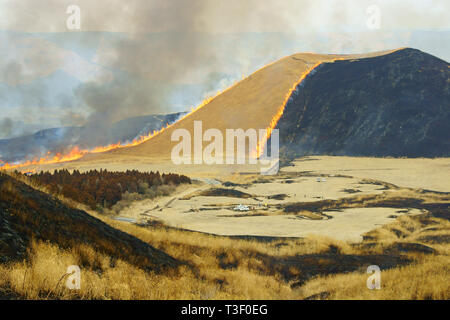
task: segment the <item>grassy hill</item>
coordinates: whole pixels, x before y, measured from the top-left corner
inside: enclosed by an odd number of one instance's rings
[[[177,142],[171,142],[172,131],[183,128],[191,132],[193,137],[193,122],[202,120],[204,132],[211,127],[221,130],[225,136],[225,129],[264,129],[268,127],[272,119],[283,103],[288,92],[301,76],[318,62],[330,62],[336,59],[353,59],[369,57],[387,54],[393,51],[386,51],[373,53],[356,55],[333,55],[306,53],[299,53],[286,57],[264,67],[234,85],[213,99],[203,107],[192,113],[157,136],[138,146],[116,150],[102,154],[89,155],[80,161],[102,161],[106,159],[116,159],[122,156],[131,156],[169,158],[172,148]]]
[[[163,252],[126,233],[116,230],[98,219],[93,217],[85,212],[71,207],[56,198],[36,189],[8,175],[0,174],[0,218],[2,222],[0,236],[0,262],[8,262],[20,260],[26,257],[27,251],[33,241],[43,241],[52,243],[64,249],[71,249],[76,248],[82,244],[89,246],[94,250],[105,254],[115,259],[122,259],[146,270],[160,271],[177,267],[180,263]]]
[[[2,259],[0,263],[0,299],[273,299],[356,299],[449,299],[449,293],[449,238],[448,207],[424,215],[403,217],[367,233],[362,243],[350,243],[317,236],[300,239],[278,238],[260,238],[236,239],[168,228],[160,225],[135,225],[100,217],[96,218],[22,182],[3,173],[0,177],[0,249]],[[63,286],[69,265],[81,266],[82,282],[80,291],[70,291]],[[383,270],[381,290],[366,290],[367,275],[366,268],[374,263]]]

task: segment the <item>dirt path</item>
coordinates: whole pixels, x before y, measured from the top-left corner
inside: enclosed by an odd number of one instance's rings
[[[211,187],[211,184],[205,184],[198,186],[192,186],[173,195],[140,201],[133,203],[130,207],[123,210],[115,219],[119,219],[123,221],[136,222],[140,222],[143,220],[148,220],[149,217],[155,217],[160,215],[163,210],[170,208],[171,204],[180,199],[192,193],[199,192],[207,189]],[[152,214],[157,212],[160,214],[154,215]]]

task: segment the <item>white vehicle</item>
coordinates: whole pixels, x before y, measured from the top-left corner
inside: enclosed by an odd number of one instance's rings
[[[240,204],[241,205],[236,206],[234,209],[234,211],[248,211],[251,209],[248,206]]]

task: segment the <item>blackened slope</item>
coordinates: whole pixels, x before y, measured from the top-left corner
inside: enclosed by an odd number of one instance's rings
[[[309,155],[387,156],[429,157],[450,156],[450,68],[449,63],[415,49],[403,49],[387,55],[370,58],[325,63],[318,68],[316,73],[308,77],[287,105],[284,113],[278,124],[280,131],[280,143],[282,155],[290,157]]]
[[[83,211],[70,208],[58,200],[42,192],[38,191],[11,177],[0,173],[0,263],[24,258],[31,239],[49,241],[56,244],[62,248],[71,248],[81,244],[86,244],[108,255],[113,259],[121,259],[146,270],[161,271],[178,266],[180,263],[165,253],[152,247],[146,243],[133,236],[113,228]]]

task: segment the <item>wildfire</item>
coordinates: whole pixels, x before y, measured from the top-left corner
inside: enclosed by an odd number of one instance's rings
[[[171,125],[166,124],[163,128],[157,131],[156,130],[149,134],[144,136],[141,136],[128,143],[124,144],[120,143],[120,142],[106,146],[101,146],[95,147],[91,149],[80,149],[77,145],[66,154],[57,153],[53,155],[49,152],[46,156],[39,159],[30,160],[22,162],[18,164],[14,164],[6,163],[0,161],[0,170],[16,169],[31,166],[43,165],[48,164],[53,164],[72,161],[77,160],[81,158],[87,154],[94,154],[101,153],[109,151],[116,149],[134,146],[138,145],[150,139],[159,134],[169,127]]]
[[[46,156],[38,159],[29,160],[18,163],[6,163],[0,160],[0,170],[7,170],[23,168],[25,167],[60,163],[74,161],[80,159],[88,154],[95,154],[102,153],[117,149],[131,147],[139,145],[149,140],[158,135],[176,123],[191,115],[208,104],[218,96],[234,87],[238,82],[237,80],[233,85],[226,89],[218,91],[216,94],[203,100],[198,106],[191,108],[191,112],[185,115],[176,122],[171,124],[167,124],[159,130],[155,130],[149,134],[141,136],[128,143],[122,144],[120,142],[106,146],[100,146],[89,149],[80,149],[77,145],[66,154],[57,153],[52,155],[49,151]]]
[[[257,145],[256,149],[256,153],[255,157],[258,158],[263,154],[264,150],[264,146],[271,135],[273,130],[275,129],[280,119],[284,112],[284,110],[290,98],[297,87],[310,73],[325,61],[319,61],[314,65],[303,73],[297,81],[292,86],[287,93],[283,102],[279,108],[277,112],[271,120],[269,125],[266,129],[266,133],[260,140]],[[346,57],[339,58],[334,58],[325,62],[334,62],[340,60],[344,60],[349,59]],[[396,49],[391,51],[393,52],[405,49],[405,47]]]
[[[218,92],[214,95],[203,100],[201,104],[196,107],[191,108],[191,112],[185,115],[176,122],[171,124],[167,124],[159,130],[156,130],[146,135],[141,136],[128,143],[122,144],[120,142],[106,146],[100,146],[89,149],[81,149],[77,146],[76,146],[66,154],[57,153],[53,155],[49,152],[46,156],[39,159],[30,160],[17,163],[6,163],[0,160],[0,170],[5,170],[22,168],[30,166],[35,166],[60,163],[78,160],[88,154],[95,154],[102,153],[117,149],[136,146],[148,141],[166,130],[178,122],[193,114],[195,112],[207,105],[218,96],[230,90],[237,85],[239,81],[236,81],[234,84],[227,88]],[[278,122],[283,114],[287,103],[299,84],[317,67],[323,62],[318,62],[303,73],[287,92],[283,102],[271,120],[265,134],[260,140],[254,153],[256,158],[260,157],[263,153],[265,143],[270,137]],[[267,67],[275,63],[274,61],[261,68],[258,71]],[[334,59],[338,60],[342,59]]]
[[[256,158],[260,157],[264,151],[264,146],[268,139],[270,138],[273,131],[276,127],[278,123],[284,112],[286,106],[293,93],[294,93],[298,86],[313,70],[319,66],[323,62],[319,62],[314,65],[306,70],[287,92],[282,104],[281,104],[276,113],[271,120],[268,127],[266,128],[266,132],[264,136],[260,140],[257,146],[256,154]]]

